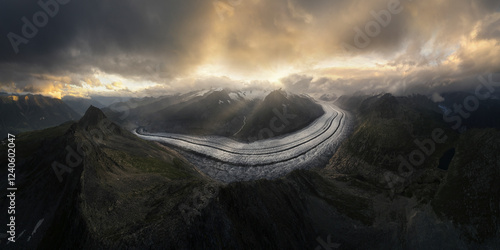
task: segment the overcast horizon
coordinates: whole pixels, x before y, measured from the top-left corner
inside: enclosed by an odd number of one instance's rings
[[[18,1],[4,1],[0,10],[0,49],[0,92],[41,94],[58,98],[66,96],[88,97],[96,95],[145,96],[164,95],[218,87],[239,89],[258,88],[275,89],[282,88],[291,92],[314,94],[324,93],[347,94],[359,91],[369,93],[388,92],[398,95],[417,93],[430,95],[472,88],[478,84],[477,76],[500,71],[500,3],[496,0],[445,0],[436,2],[420,0],[389,0],[357,1],[299,0],[161,1],[157,0],[145,1],[132,0],[116,1],[41,0],[37,2],[22,0]]]

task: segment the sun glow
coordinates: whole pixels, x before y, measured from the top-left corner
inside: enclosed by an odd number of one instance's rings
[[[280,79],[294,73],[294,68],[290,66],[278,66],[271,68],[265,68],[258,71],[248,72],[243,72],[235,70],[219,65],[208,64],[210,65],[201,65],[195,72],[194,77],[226,77],[230,79],[235,81],[239,81],[243,84],[248,83],[254,81],[266,81],[275,85],[281,84]]]

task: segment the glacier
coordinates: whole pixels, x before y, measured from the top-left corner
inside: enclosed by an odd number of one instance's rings
[[[152,133],[146,132],[139,128],[132,131],[135,135],[143,139],[158,142],[181,149],[184,156],[206,175],[223,182],[243,181],[261,179],[273,179],[283,176],[296,169],[305,169],[326,164],[340,143],[345,137],[350,127],[349,113],[329,103],[320,102],[325,113],[305,128],[290,134],[249,143],[239,142],[226,137],[216,136],[198,136],[168,133]]]

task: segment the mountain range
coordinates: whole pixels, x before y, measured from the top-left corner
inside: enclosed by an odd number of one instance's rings
[[[66,96],[61,99],[66,105],[67,105],[81,116],[83,116],[88,108],[92,106],[99,108],[103,108],[107,106],[102,104],[99,101],[92,98],[82,98],[70,96]]]
[[[0,94],[0,128],[1,138],[3,138],[7,133],[16,134],[23,132],[47,128],[52,127],[71,120],[78,120],[81,116],[61,100],[40,95],[13,95],[2,93],[4,94]]]
[[[367,249],[494,249],[500,245],[500,160],[499,156],[500,132],[497,127],[486,126],[457,131],[444,119],[439,104],[422,95],[399,97],[388,94],[357,96],[341,96],[334,103],[349,112],[355,124],[350,134],[340,145],[327,166],[293,171],[278,179],[225,183],[208,177],[182,155],[165,145],[140,139],[110,119],[98,108],[91,106],[78,122],[68,122],[56,127],[21,134],[16,138],[18,191],[16,200],[18,233],[25,231],[13,245],[1,240],[2,248],[46,248],[55,249],[78,248],[115,249],[133,248],[166,249]],[[285,95],[278,92],[262,102],[271,105],[275,95],[281,98]],[[5,198],[0,203],[2,210],[7,208],[8,202]],[[1,181],[0,190],[6,190],[7,183]],[[183,98],[167,97],[175,103]],[[3,152],[7,146],[5,140],[0,147]],[[207,100],[223,97],[218,93]],[[204,98],[199,97],[185,108]],[[7,165],[7,159],[2,158],[1,164]],[[9,223],[2,216],[0,223]]]
[[[309,97],[291,94],[278,90],[258,95],[247,91],[216,90],[197,92],[151,99],[132,100],[125,103],[118,103],[103,110],[112,120],[128,128],[135,128],[139,126],[151,132],[164,132],[199,135],[219,135],[242,141],[254,141],[266,138],[283,135],[303,128],[319,117],[324,113],[321,107]]]

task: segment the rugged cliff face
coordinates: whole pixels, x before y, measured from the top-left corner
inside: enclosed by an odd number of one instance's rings
[[[54,128],[22,134],[16,139],[17,157],[16,175],[18,182],[17,220],[18,234],[25,230],[31,232],[37,223],[43,220],[36,233],[29,239],[25,236],[9,247],[29,247],[40,246],[50,248],[64,248],[72,246],[87,246],[105,241],[112,236],[121,238],[120,233],[126,234],[135,225],[141,224],[146,227],[145,219],[153,220],[157,217],[147,217],[157,207],[169,209],[168,205],[157,203],[157,196],[165,196],[172,205],[180,202],[176,196],[185,197],[180,191],[189,189],[210,181],[199,173],[178,154],[159,145],[141,140],[109,121],[99,109],[91,107],[78,123],[68,123]],[[6,209],[8,201],[2,200],[1,206]],[[162,210],[153,214],[161,217]],[[4,188],[7,183],[1,183]]]
[[[394,189],[397,193],[401,193],[405,187],[414,183],[413,179],[428,183],[421,188],[427,189],[435,185],[435,179],[443,177],[444,172],[438,170],[437,166],[440,159],[445,152],[454,146],[458,133],[449,128],[438,112],[438,108],[427,99],[420,96],[406,97],[397,97],[388,94],[380,96],[356,98],[359,103],[352,109],[357,115],[359,125],[338,150],[326,169],[336,173],[353,175],[362,180],[382,188],[388,187],[388,174],[409,175],[405,179],[394,184]],[[416,192],[423,192],[421,198],[431,198],[423,196],[430,190],[412,190]],[[349,103],[348,99],[343,103]]]
[[[330,177],[345,176],[363,183],[368,183],[382,190],[392,199],[385,208],[389,212],[398,207],[407,212],[398,214],[403,218],[395,221],[385,217],[386,212],[377,215],[375,220],[387,226],[392,222],[399,224],[406,240],[402,242],[403,246],[423,247],[438,237],[442,244],[455,241],[458,245],[442,245],[457,247],[477,246],[481,244],[489,246],[498,246],[500,206],[498,191],[500,187],[500,163],[497,156],[500,143],[500,132],[498,128],[474,129],[461,133],[453,129],[443,121],[442,114],[438,113],[436,105],[418,96],[406,97],[395,97],[388,95],[374,97],[339,98],[346,108],[350,107],[357,114],[359,125],[352,134],[337,151],[328,166],[319,172],[324,176]],[[373,204],[382,204],[378,197],[372,199]],[[417,229],[426,233],[420,235],[414,234]],[[401,199],[408,203],[401,207]]]
[[[448,172],[438,190],[431,204],[434,209],[442,218],[446,218],[452,220],[464,233],[468,239],[478,242],[490,241],[494,238],[499,239],[500,233],[499,229],[500,221],[500,132],[496,129],[485,129],[481,130],[472,130],[462,134],[457,144],[456,153],[449,167]]]

